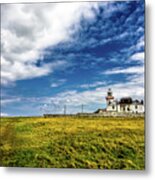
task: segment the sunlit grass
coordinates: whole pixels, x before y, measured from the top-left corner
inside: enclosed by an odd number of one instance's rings
[[[39,117],[24,118],[2,118],[1,123],[1,137],[0,148],[1,152],[0,156],[1,162],[1,166],[45,167],[66,168],[88,168],[111,169],[144,169],[144,118],[116,118],[94,117],[61,117],[47,118]]]

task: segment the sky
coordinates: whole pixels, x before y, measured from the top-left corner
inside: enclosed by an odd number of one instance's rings
[[[30,116],[41,115],[45,113],[63,113],[65,104],[67,108],[67,113],[76,113],[81,112],[83,106],[83,112],[93,112],[100,108],[105,108],[106,104],[105,98],[108,88],[112,89],[114,97],[119,100],[122,97],[131,97],[134,99],[144,100],[144,67],[145,63],[144,54],[145,49],[144,39],[144,0],[139,1],[87,2],[61,3],[5,4],[1,5],[1,116]]]

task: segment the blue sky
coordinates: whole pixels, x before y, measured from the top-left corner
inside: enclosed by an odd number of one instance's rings
[[[118,99],[125,96],[130,96],[137,99],[144,99],[144,1],[120,1],[116,2],[63,3],[39,4],[11,4],[2,6],[2,40],[1,45],[2,49],[1,62],[1,102],[2,106],[0,114],[13,116],[20,115],[41,115],[44,113],[63,113],[63,107],[67,104],[67,113],[76,113],[81,111],[81,106],[83,103],[85,112],[92,112],[99,108],[105,108],[105,96],[108,88],[112,88],[115,98]]]

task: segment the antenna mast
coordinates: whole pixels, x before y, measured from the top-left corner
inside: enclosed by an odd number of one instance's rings
[[[66,115],[67,107],[68,106],[64,105],[64,115]]]

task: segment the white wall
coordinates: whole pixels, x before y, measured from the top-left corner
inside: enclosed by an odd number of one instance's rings
[[[116,105],[115,103],[112,104],[107,106],[107,111],[111,111],[124,112],[139,113],[143,113],[144,111],[144,105],[137,105],[137,109],[136,110],[136,105],[134,104],[128,105],[120,106],[120,104]],[[115,108],[113,110],[113,106],[114,104]],[[129,107],[130,110],[128,110]],[[125,106],[125,111],[124,109]]]

